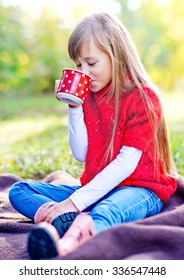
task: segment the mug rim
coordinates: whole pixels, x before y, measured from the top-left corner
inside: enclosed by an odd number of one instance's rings
[[[91,79],[90,75],[89,75],[84,72],[76,69],[70,68],[65,68],[64,67],[63,72],[66,70],[74,71],[78,73],[83,74]]]

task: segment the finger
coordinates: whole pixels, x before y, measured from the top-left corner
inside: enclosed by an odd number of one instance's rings
[[[56,204],[50,204],[52,205],[48,205],[50,206],[46,208],[48,209],[45,209],[44,213],[42,215],[42,219],[45,220],[48,215],[54,211],[55,205]]]
[[[53,223],[52,222],[56,217],[60,215],[60,214],[59,210],[57,206],[54,206],[50,208],[45,211],[44,216],[44,221],[49,223]]]
[[[50,214],[43,220],[46,222],[51,224],[53,220],[54,220],[56,216],[54,215],[52,214],[54,213]]]

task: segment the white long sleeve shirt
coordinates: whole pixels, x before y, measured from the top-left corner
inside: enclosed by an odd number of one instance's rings
[[[131,175],[136,168],[143,152],[133,147],[123,146],[120,151],[116,158],[109,164],[100,172],[88,183],[73,193],[70,197],[73,202],[80,211],[84,210],[89,206],[97,201],[110,191],[129,176]],[[78,106],[80,107],[74,108],[68,107],[69,117],[69,142],[73,155],[76,160],[83,162],[85,161],[88,145],[88,140],[87,131],[84,120],[83,110],[82,106]]]

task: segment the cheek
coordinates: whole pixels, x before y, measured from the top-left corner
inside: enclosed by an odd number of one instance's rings
[[[111,69],[108,69],[108,71],[106,73],[105,77],[104,77],[107,83],[109,83],[112,79],[112,73]]]
[[[104,64],[103,71],[103,77],[105,80],[105,81],[109,83],[112,79],[112,71],[111,62],[109,60]]]
[[[108,84],[112,79],[112,69],[108,64],[104,64],[103,66],[101,65],[98,70],[96,68],[95,71],[92,73],[91,71],[92,76],[96,82],[97,82],[104,85]]]

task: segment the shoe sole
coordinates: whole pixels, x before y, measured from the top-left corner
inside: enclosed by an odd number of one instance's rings
[[[34,260],[40,259],[44,259],[56,257],[58,254],[58,250],[56,245],[56,241],[50,232],[47,228],[38,227],[33,229],[28,238],[28,251],[30,255],[31,259],[36,259]]]
[[[55,219],[53,220],[52,224],[56,229],[58,232],[60,236],[60,238],[62,237],[69,228],[75,219],[78,215],[80,213],[76,212],[69,212],[65,213],[59,216]]]

